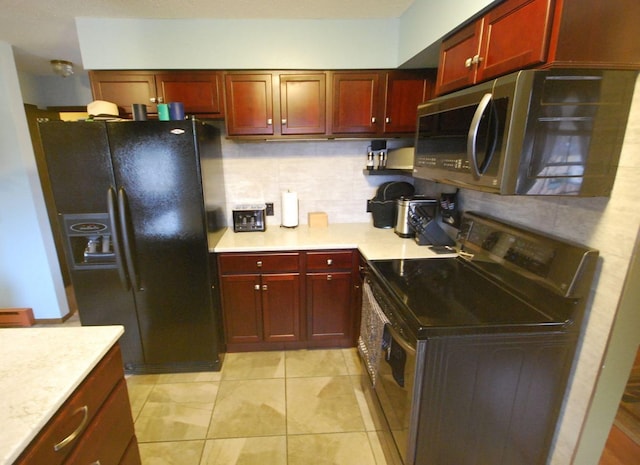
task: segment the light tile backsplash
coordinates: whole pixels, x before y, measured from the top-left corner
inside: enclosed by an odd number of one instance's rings
[[[569,397],[563,408],[560,430],[555,442],[551,464],[563,465],[571,462],[602,360],[640,225],[640,88],[637,84],[614,189],[610,198],[585,198],[502,196],[461,189],[458,203],[462,210],[474,210],[512,221],[596,248],[600,251],[600,259],[583,336],[579,348],[579,359],[573,371]],[[420,180],[413,180],[401,177],[365,176],[363,172],[369,140],[329,141],[246,142],[224,139],[223,156],[228,212],[238,203],[275,202],[275,216],[267,218],[267,228],[280,225],[280,192],[290,189],[299,193],[299,224],[306,224],[308,211],[323,211],[328,213],[330,223],[355,222],[371,222],[371,215],[366,212],[366,200],[374,196],[378,185],[388,180],[402,180],[414,183],[417,193],[436,196],[441,192],[455,192],[455,188]],[[411,144],[411,140],[390,141],[390,147]]]
[[[412,182],[411,178],[395,176],[367,176],[363,174],[369,140],[278,141],[243,141],[223,139],[222,145],[227,207],[230,225],[231,210],[238,204],[274,202],[274,216],[267,218],[267,227],[278,227],[281,223],[281,194],[288,190],[297,192],[299,201],[299,225],[308,224],[308,212],[327,212],[329,223],[356,223],[371,222],[371,214],[366,212],[366,201],[375,195],[377,187],[384,182],[392,180],[401,180]],[[388,142],[389,148],[405,145],[411,141],[396,140]]]

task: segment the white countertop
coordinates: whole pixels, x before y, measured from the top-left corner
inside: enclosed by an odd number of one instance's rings
[[[443,258],[455,256],[455,254],[437,254],[425,246],[418,246],[412,238],[401,238],[395,234],[393,228],[387,229],[376,228],[368,223],[331,224],[327,227],[321,228],[311,228],[306,225],[301,225],[295,228],[287,228],[268,226],[265,232],[245,232],[235,233],[231,227],[227,229],[215,246],[210,247],[210,251],[218,253],[229,252],[248,252],[325,249],[359,249],[365,258],[369,260],[403,258]]]
[[[90,327],[42,328],[20,328],[0,329],[0,427],[3,431],[0,435],[0,464],[7,465],[12,464],[115,343],[124,332],[123,326],[95,326]]]

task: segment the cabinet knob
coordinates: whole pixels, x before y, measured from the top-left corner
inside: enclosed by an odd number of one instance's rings
[[[267,291],[268,290],[268,286],[265,284],[262,285],[262,290],[265,291]]]
[[[272,125],[272,118],[268,118],[270,119],[267,119],[267,125]]]
[[[164,98],[162,97],[158,97],[158,101],[159,103],[163,103],[164,102]]]
[[[371,118],[371,123],[375,124],[376,122],[376,117],[374,116],[372,117]]]
[[[157,103],[157,99],[154,97],[152,97],[149,99],[151,103]]]
[[[475,64],[479,64],[482,60],[483,62],[483,58],[477,54],[472,58],[472,63]]]
[[[327,281],[331,281],[332,280],[332,276],[333,275],[329,274],[327,276]]]
[[[333,264],[333,260],[331,259],[327,259],[327,265],[330,266]]]
[[[287,123],[287,119],[282,119],[281,121],[282,125],[286,125]]]
[[[261,261],[257,261],[256,264],[257,267],[260,268],[263,266],[263,262]]]
[[[391,121],[392,120],[388,117],[387,118],[386,116],[385,121],[388,125]]]
[[[254,290],[258,291],[260,290],[260,286],[261,285],[257,284],[255,285],[254,286]]]
[[[465,60],[465,62],[464,66],[467,68],[471,68],[473,62],[473,58],[470,57]]]

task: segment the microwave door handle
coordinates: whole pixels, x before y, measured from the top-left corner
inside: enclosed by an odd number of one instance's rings
[[[483,95],[475,112],[469,129],[467,140],[467,155],[473,177],[477,180],[482,176],[478,165],[477,144],[477,138],[482,117],[489,106],[493,97],[491,93],[488,93]]]

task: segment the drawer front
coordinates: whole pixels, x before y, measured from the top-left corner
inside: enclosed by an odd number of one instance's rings
[[[104,404],[83,436],[78,446],[69,457],[64,465],[85,465],[89,464],[112,465],[118,465],[125,453],[134,435],[134,429],[126,383],[123,378]]]
[[[25,452],[14,464],[19,465],[45,465],[60,465],[79,442],[79,438],[93,419],[119,380],[124,378],[120,348],[117,344],[94,369],[56,414]]]
[[[352,267],[353,251],[324,251],[320,252],[307,252],[307,270],[313,271],[316,270],[335,270],[333,269],[350,270]]]
[[[288,272],[297,272],[299,269],[299,253],[279,253],[275,254],[222,254],[219,256],[220,274],[251,273]]]

